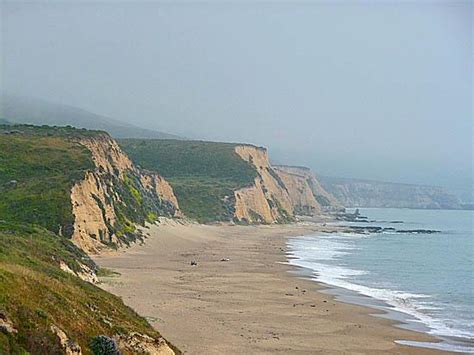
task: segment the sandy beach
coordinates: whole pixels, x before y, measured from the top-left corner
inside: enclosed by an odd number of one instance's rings
[[[322,229],[310,223],[278,226],[213,226],[168,222],[145,230],[149,235],[145,243],[94,258],[99,265],[117,271],[120,275],[102,278],[101,287],[123,298],[124,302],[149,320],[162,334],[185,353],[194,354],[254,354],[269,353],[292,354],[386,354],[440,354],[440,351],[397,345],[394,340],[435,341],[427,335],[397,328],[392,321],[372,316],[376,311],[368,308],[336,302],[332,296],[319,292],[324,286],[297,276],[289,271],[295,269],[286,263],[286,237],[300,235]],[[193,260],[198,265],[190,265]]]

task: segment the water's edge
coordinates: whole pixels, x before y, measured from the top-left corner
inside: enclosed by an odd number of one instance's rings
[[[404,329],[426,334],[438,341],[424,342],[411,341],[400,339],[395,340],[395,343],[402,345],[468,354],[474,354],[474,345],[461,338],[441,336],[429,333],[429,328],[418,322],[414,322],[415,318],[410,315],[394,309],[394,307],[382,301],[372,297],[360,294],[352,290],[334,286],[317,280],[315,271],[309,268],[291,263],[291,260],[298,259],[292,252],[288,242],[292,237],[288,237],[286,244],[286,264],[292,267],[288,272],[298,278],[306,279],[314,282],[322,288],[316,291],[334,296],[335,300],[342,303],[357,305],[369,308],[378,311],[370,316],[388,319],[394,322],[393,326]]]

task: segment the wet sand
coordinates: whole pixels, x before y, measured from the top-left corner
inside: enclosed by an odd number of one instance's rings
[[[393,321],[371,316],[377,311],[365,307],[336,302],[333,296],[319,292],[325,286],[290,273],[296,269],[286,264],[286,240],[288,236],[294,236],[320,230],[320,226],[308,224],[277,226],[206,226],[194,224],[179,225],[173,221],[146,230],[150,235],[143,245],[135,245],[125,250],[95,257],[98,265],[120,272],[119,276],[102,278],[101,287],[123,298],[124,302],[142,315],[168,339],[185,353],[194,354],[260,354],[265,353],[298,354],[440,354],[440,351],[397,345],[394,341],[398,339],[418,341],[436,341],[428,335],[396,328]],[[190,261],[196,261],[198,265],[192,266]]]

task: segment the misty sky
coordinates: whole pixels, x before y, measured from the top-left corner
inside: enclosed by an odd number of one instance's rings
[[[309,166],[324,175],[378,179],[399,182],[461,186],[472,184],[473,144],[473,9],[472,2],[419,2],[392,4],[385,2],[253,2],[249,1],[160,3],[156,2],[82,2],[66,1],[27,3],[15,1],[2,4],[1,89],[10,93],[31,96],[80,107],[90,111],[145,127],[194,138],[243,142],[267,146],[275,162]]]

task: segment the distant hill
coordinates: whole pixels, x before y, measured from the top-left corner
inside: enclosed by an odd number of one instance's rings
[[[346,207],[383,207],[406,208],[435,209],[466,209],[470,206],[463,205],[459,199],[453,194],[441,187],[385,182],[369,180],[342,178],[319,176],[319,179],[324,189],[331,193]]]
[[[83,128],[106,131],[115,138],[132,138],[183,139],[174,135],[152,130],[149,130],[89,112],[80,108],[59,104],[37,99],[20,97],[9,95],[3,95],[0,104],[0,120],[4,120],[15,123],[33,124],[38,125],[62,126],[69,125],[78,128]]]

